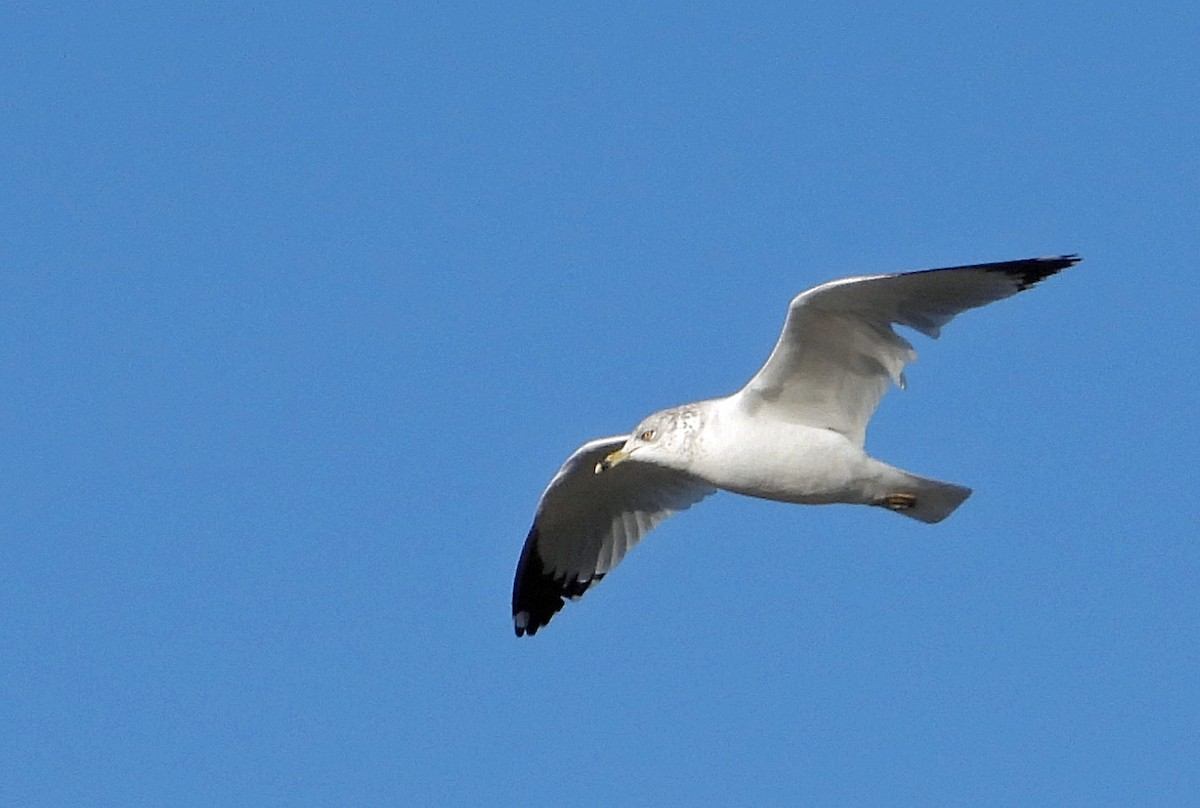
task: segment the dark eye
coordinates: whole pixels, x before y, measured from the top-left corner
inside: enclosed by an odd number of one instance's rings
[[[643,441],[652,441],[656,434],[655,430],[646,430],[639,434],[639,439]]]

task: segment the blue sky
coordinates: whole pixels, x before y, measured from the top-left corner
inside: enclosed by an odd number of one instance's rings
[[[486,805],[1183,803],[1200,791],[1200,559],[1194,479],[1200,239],[1200,13],[1188,3],[916,4],[789,4],[211,4],[9,5],[2,11],[0,173],[0,491],[0,801],[14,805]],[[512,573],[542,487],[584,439],[626,431],[651,410],[737,390],[767,356],[794,293],[832,277],[1067,252],[1086,260],[1027,294],[961,317],[937,343],[918,337],[907,391],[886,396],[867,440],[875,456],[976,490],[950,520],[932,527],[866,507],[805,508],[720,495],[662,525],[608,578],[531,640],[513,637],[509,608]]]

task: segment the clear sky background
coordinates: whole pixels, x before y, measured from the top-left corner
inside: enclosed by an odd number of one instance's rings
[[[0,802],[9,805],[149,805],[1182,804],[1200,794],[1200,538],[1197,527],[1197,307],[1200,302],[1200,19],[1195,3],[807,4],[79,4],[14,3],[0,13],[0,420]],[[513,637],[509,603],[513,570],[542,487],[584,439],[626,431],[651,410],[737,390],[767,357],[793,294],[832,277],[1068,252],[1086,260],[1028,293],[959,318],[937,342],[918,337],[907,391],[886,396],[867,441],[879,458],[977,491],[950,520],[932,527],[868,507],[804,508],[721,494],[663,524],[601,585],[530,640]]]

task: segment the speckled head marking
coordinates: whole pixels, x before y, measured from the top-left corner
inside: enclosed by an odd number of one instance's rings
[[[672,468],[684,468],[694,455],[698,436],[704,423],[704,412],[700,404],[691,404],[659,411],[649,416],[639,423],[624,446],[602,459],[595,467],[595,473],[599,474],[628,459],[635,457],[639,460]]]

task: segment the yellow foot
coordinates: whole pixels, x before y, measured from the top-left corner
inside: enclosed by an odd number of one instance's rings
[[[904,493],[889,494],[884,498],[882,503],[885,507],[894,511],[903,511],[912,508],[916,503],[916,499],[915,495]]]

